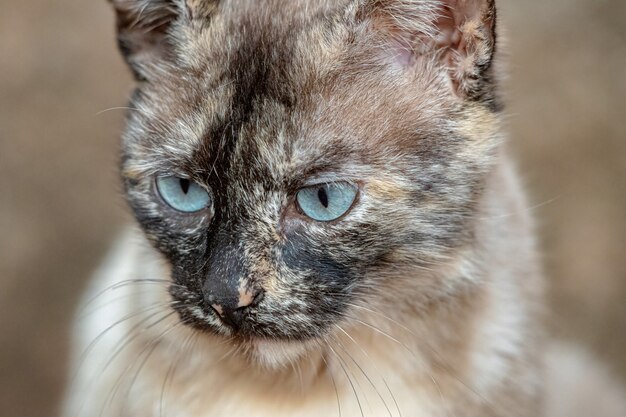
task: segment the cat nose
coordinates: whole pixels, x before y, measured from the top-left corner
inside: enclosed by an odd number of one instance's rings
[[[205,308],[213,310],[223,323],[235,329],[240,328],[249,313],[251,308],[260,303],[263,296],[263,291],[247,268],[247,258],[240,244],[237,236],[233,231],[223,228],[219,228],[211,240],[211,245],[208,250],[209,256],[206,263],[205,277],[202,286],[202,290]]]
[[[258,305],[262,299],[265,292],[261,289],[255,288],[253,289],[240,290],[237,296],[231,297],[213,297],[209,296],[211,307],[224,323],[236,329],[241,326],[249,309]]]

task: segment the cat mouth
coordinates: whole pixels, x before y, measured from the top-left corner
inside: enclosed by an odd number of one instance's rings
[[[218,308],[211,306],[207,308],[201,304],[188,305],[182,304],[175,304],[173,307],[178,313],[181,320],[184,324],[201,331],[223,336],[245,342],[252,340],[286,340],[289,338],[267,328],[267,326],[260,323],[255,318],[256,313],[251,311],[241,312],[237,312],[233,314],[227,315]]]
[[[255,311],[246,312],[236,321],[221,316],[212,308],[207,308],[199,304],[187,305],[175,303],[173,307],[178,314],[182,323],[193,328],[198,331],[223,337],[238,344],[249,346],[254,352],[257,346],[264,351],[271,350],[281,352],[288,345],[294,345],[287,351],[291,352],[294,350],[293,346],[306,345],[317,342],[324,331],[314,324],[297,326],[288,324],[289,320],[278,314],[271,316],[267,314],[259,314]]]
[[[306,343],[317,341],[326,334],[334,322],[341,319],[343,313],[336,307],[333,315],[328,314],[328,309],[322,307],[316,308],[310,304],[300,303],[301,305],[294,303],[283,305],[266,296],[258,296],[254,302],[242,308],[236,305],[224,306],[220,304],[207,302],[203,297],[190,291],[182,286],[176,285],[170,291],[173,300],[172,307],[178,314],[182,323],[199,331],[228,338],[246,343],[250,341],[265,343],[283,343],[287,342]]]
[[[196,305],[179,305],[174,307],[180,317],[181,322],[200,332],[222,338],[230,344],[238,347],[237,351],[242,352],[249,361],[267,369],[278,369],[289,363],[293,362],[302,357],[319,345],[319,341],[315,337],[303,338],[298,338],[288,335],[283,335],[267,331],[263,325],[244,319],[239,325],[227,324],[214,312]]]

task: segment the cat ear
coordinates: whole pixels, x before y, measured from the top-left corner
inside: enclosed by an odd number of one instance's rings
[[[197,21],[206,20],[216,5],[216,0],[109,0],[115,9],[117,20],[118,43],[123,56],[133,72],[136,79],[142,81],[148,80],[151,69],[165,63],[170,62],[174,59],[175,28],[177,24],[191,24]]]
[[[496,36],[495,32],[496,18],[495,0],[363,0],[361,4],[360,17],[366,19],[374,30],[382,34],[388,43],[387,49],[395,63],[407,67],[424,60],[435,64],[435,68],[446,72],[455,93],[464,98],[481,98],[485,89],[491,86],[491,66],[495,50]]]

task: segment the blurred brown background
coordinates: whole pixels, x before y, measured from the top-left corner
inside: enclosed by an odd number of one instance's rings
[[[25,2],[1,0],[0,36],[0,415],[34,417],[53,416],[64,387],[69,325],[74,307],[89,275],[123,223],[129,219],[119,193],[116,171],[118,138],[124,118],[120,110],[100,111],[125,104],[132,82],[114,47],[113,17],[105,0],[32,0]],[[514,149],[531,198],[532,211],[537,216],[546,269],[551,281],[552,327],[557,336],[576,341],[591,349],[626,381],[626,0],[500,0],[501,21],[509,39],[508,124]]]

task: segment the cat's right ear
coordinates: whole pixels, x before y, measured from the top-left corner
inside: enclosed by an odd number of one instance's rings
[[[138,81],[145,81],[154,67],[170,61],[173,55],[173,49],[172,40],[167,36],[173,24],[181,15],[176,1],[170,0],[109,0],[116,11],[117,36],[119,48],[127,63]]]
[[[121,52],[137,80],[142,81],[149,80],[151,74],[161,66],[171,63],[175,58],[177,39],[184,28],[199,20],[206,20],[216,5],[217,0],[108,0],[113,6],[116,13],[118,43]]]

